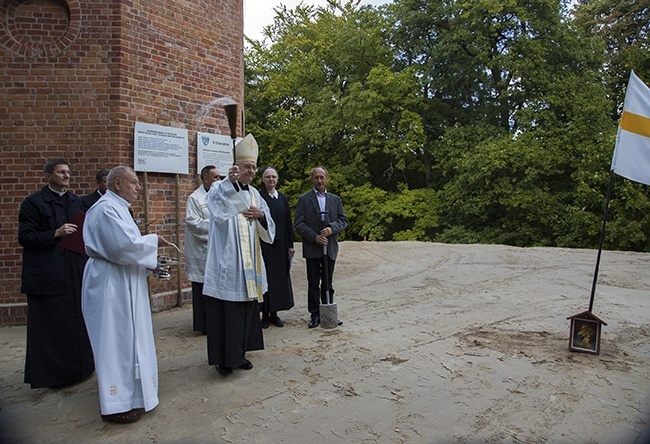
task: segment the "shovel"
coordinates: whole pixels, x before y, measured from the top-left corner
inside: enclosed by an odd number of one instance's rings
[[[337,310],[337,306],[333,299],[333,295],[330,295],[329,286],[330,288],[329,278],[327,245],[323,245],[323,280],[322,284],[325,288],[325,303],[321,302],[319,309],[320,319],[320,326],[327,329],[336,328],[339,324]],[[323,221],[323,226],[326,226],[326,220]],[[325,213],[321,213],[321,215],[326,215],[326,211]]]

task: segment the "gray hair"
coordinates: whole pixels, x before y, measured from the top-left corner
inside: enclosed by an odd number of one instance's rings
[[[107,187],[111,189],[113,188],[115,183],[116,179],[121,178],[125,175],[125,172],[129,171],[133,171],[133,169],[127,166],[116,166],[111,169],[108,174],[107,181]]]
[[[317,166],[313,168],[312,168],[310,172],[310,177],[313,177],[315,170],[320,169],[322,169],[325,173],[326,177],[329,177],[327,169],[323,166]]]

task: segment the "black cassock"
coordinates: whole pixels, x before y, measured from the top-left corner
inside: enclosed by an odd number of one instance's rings
[[[210,365],[219,365],[223,367],[238,368],[243,362],[246,351],[264,350],[262,327],[259,315],[259,305],[256,301],[242,302],[225,301],[204,295],[205,300],[207,333],[208,361]],[[240,338],[243,342],[237,342]]]
[[[58,241],[52,240],[53,230],[70,221],[75,212],[83,210],[80,198],[73,195],[58,196],[47,188],[27,198],[21,207],[19,226],[19,238],[24,248],[23,280],[21,288],[27,295],[28,304],[26,357],[24,380],[34,388],[63,386],[82,380],[94,372],[93,356],[81,309],[81,284],[86,256],[58,247]]]
[[[282,311],[291,309],[294,305],[294,301],[290,273],[290,260],[288,256],[288,249],[294,247],[294,232],[288,200],[284,194],[278,193],[278,198],[272,198],[263,185],[260,190],[261,196],[267,203],[276,226],[275,238],[273,244],[261,243],[261,247],[266,269],[268,285],[268,291],[264,296],[264,301],[261,305],[261,311],[265,313]]]

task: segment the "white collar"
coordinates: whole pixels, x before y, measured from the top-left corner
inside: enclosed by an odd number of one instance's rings
[[[48,188],[54,193],[60,195],[58,196],[63,196],[67,191],[67,189],[65,189],[62,191],[58,191],[54,190],[48,183]]]

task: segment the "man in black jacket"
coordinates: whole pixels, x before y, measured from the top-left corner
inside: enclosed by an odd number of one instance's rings
[[[70,180],[70,166],[64,159],[52,159],[45,164],[44,171],[48,185],[25,199],[20,206],[18,239],[23,248],[23,263],[21,292],[26,293],[28,306],[27,327],[27,348],[24,380],[33,388],[65,386],[79,381],[94,373],[93,356],[81,309],[81,283],[86,257],[80,246],[63,248],[59,244],[64,237],[75,234],[81,227],[71,222],[76,213],[83,213],[84,209],[80,198],[67,191]]]
[[[338,251],[338,235],[349,225],[340,197],[326,191],[325,186],[328,180],[328,172],[323,166],[312,168],[310,176],[314,188],[299,197],[294,219],[294,227],[302,238],[302,254],[306,261],[308,284],[308,307],[311,317],[308,327],[313,328],[320,324],[319,301],[326,303],[325,297],[327,289],[321,284],[324,251],[322,246],[327,245],[329,295],[333,296],[334,290],[332,284],[333,273]]]
[[[82,197],[81,199],[85,210],[87,210],[103,196],[106,192],[107,188],[107,184],[106,182],[109,171],[108,169],[102,169],[96,174],[96,178],[97,188],[91,193]]]

